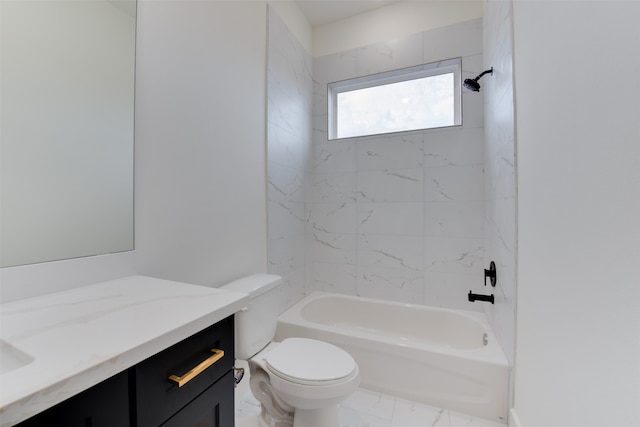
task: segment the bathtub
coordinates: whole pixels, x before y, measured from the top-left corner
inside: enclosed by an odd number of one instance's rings
[[[337,345],[351,354],[358,364],[361,372],[361,387],[370,390],[503,423],[507,423],[507,402],[509,375],[508,362],[484,315],[480,313],[390,302],[367,298],[320,292],[314,292],[279,316],[275,341],[280,341],[288,337],[305,337],[317,339]]]

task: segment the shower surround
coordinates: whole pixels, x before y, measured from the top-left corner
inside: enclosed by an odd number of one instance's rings
[[[468,290],[480,291],[484,265],[484,165],[483,94],[463,90],[463,126],[329,141],[327,137],[327,83],[462,56],[462,79],[475,77],[482,69],[482,20],[478,19],[416,34],[396,40],[312,59],[274,12],[269,12],[268,138],[269,180],[269,270],[284,277],[285,308],[309,293],[318,290],[469,310],[482,310],[481,303],[470,304],[467,299]]]

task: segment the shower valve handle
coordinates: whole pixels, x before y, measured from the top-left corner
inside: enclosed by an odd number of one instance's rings
[[[486,279],[489,278],[491,286],[494,287],[496,286],[497,277],[495,264],[492,260],[490,263],[490,267],[488,270],[484,268],[484,275],[485,277],[484,282],[485,287],[486,285]]]

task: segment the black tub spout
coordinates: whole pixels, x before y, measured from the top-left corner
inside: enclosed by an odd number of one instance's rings
[[[489,302],[494,305],[494,294],[488,295],[475,294],[470,291],[469,290],[468,298],[469,302],[480,301],[484,301]]]

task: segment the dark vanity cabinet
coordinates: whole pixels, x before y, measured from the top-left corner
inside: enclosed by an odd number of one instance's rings
[[[135,403],[133,414],[132,426],[139,427],[176,426],[185,427],[234,427],[234,417],[233,392],[234,340],[233,316],[222,321],[194,335],[133,367],[130,371],[133,386],[132,392]],[[182,377],[203,362],[216,359],[216,353],[220,350],[224,351],[224,355],[180,387],[173,381],[167,379],[173,376]]]
[[[129,427],[129,388],[127,372],[123,372],[108,379],[89,389],[84,391],[61,403],[19,424],[18,427],[88,427]]]
[[[234,354],[234,332],[233,315],[174,345],[119,374],[77,395],[20,424],[19,427],[160,427],[234,427],[234,381],[233,376]]]

